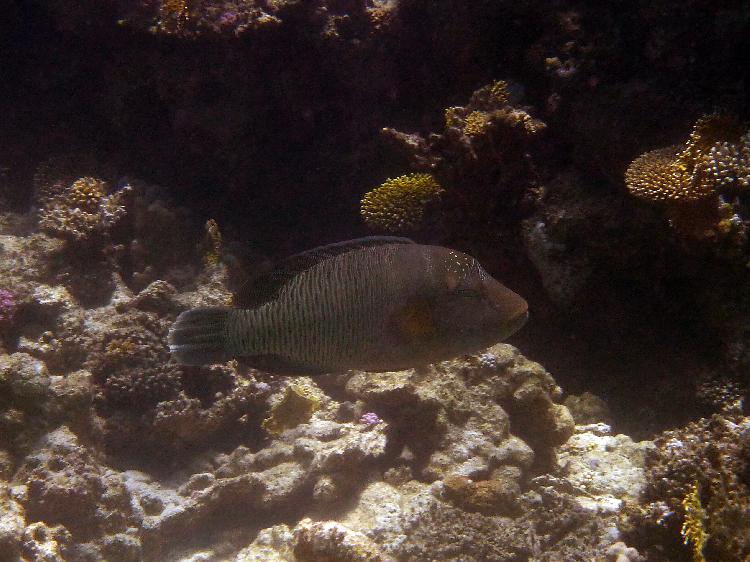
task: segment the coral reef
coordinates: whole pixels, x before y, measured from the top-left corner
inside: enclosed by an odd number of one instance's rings
[[[748,503],[750,499],[750,450],[748,436],[750,421],[747,417],[715,415],[711,418],[691,423],[681,429],[665,432],[654,440],[655,447],[647,454],[647,481],[643,506],[635,508],[631,518],[635,525],[633,545],[662,544],[667,558],[678,556],[684,539],[697,561],[702,555],[707,560],[744,560],[750,552],[748,540]]]
[[[447,245],[468,248],[491,272],[497,269],[504,280],[516,274],[521,255],[525,253],[519,234],[519,221],[533,210],[529,203],[539,186],[539,174],[535,158],[543,143],[547,126],[537,115],[537,109],[523,103],[523,88],[511,82],[497,80],[474,91],[466,105],[448,107],[444,112],[443,128],[433,133],[406,133],[393,128],[383,128],[382,134],[408,161],[415,170],[433,175],[445,189],[438,206],[437,219],[424,225],[424,230]]]
[[[549,561],[575,552],[604,553],[621,538],[613,526],[622,504],[638,487],[640,468],[636,445],[621,436],[609,440],[595,463],[580,455],[591,454],[585,446],[563,445],[576,430],[559,388],[548,372],[510,345],[499,344],[482,353],[419,369],[382,373],[356,372],[287,381],[231,363],[200,368],[179,367],[170,360],[165,344],[166,330],[181,309],[226,301],[227,270],[222,263],[208,265],[182,290],[161,279],[135,293],[120,279],[109,304],[84,307],[62,286],[32,285],[55,246],[37,235],[8,237],[17,246],[38,238],[37,246],[23,246],[28,261],[39,269],[12,273],[24,281],[18,287],[50,345],[19,334],[10,346],[19,350],[1,357],[3,479],[10,484],[3,506],[0,542],[6,551],[31,559],[165,560],[204,555],[208,560],[415,560],[435,557],[498,561],[533,555]],[[575,461],[589,467],[585,483],[573,479]],[[109,261],[110,275],[118,278],[118,262]],[[617,468],[619,487],[607,474]],[[585,531],[586,542],[575,537]]]
[[[53,0],[9,3],[0,22],[4,57],[0,130],[0,560],[282,561],[309,560],[613,561],[742,560],[748,557],[748,392],[750,385],[749,197],[750,137],[747,133],[750,23],[744,3],[700,0],[616,3],[411,1]],[[427,368],[374,375],[359,372],[289,380],[231,363],[203,368],[180,367],[168,356],[163,336],[177,314],[188,307],[229,303],[230,290],[273,258],[313,245],[362,235],[361,193],[406,170],[428,175],[446,191],[424,203],[401,198],[376,230],[414,228],[415,238],[468,251],[529,301],[533,320],[511,343]],[[718,107],[728,111],[694,120]]]
[[[355,11],[347,13],[335,2],[319,1],[304,7],[299,6],[297,2],[287,0],[259,3],[246,3],[233,1],[189,2],[185,0],[160,0],[156,2],[139,3],[135,5],[120,1],[118,15],[123,25],[148,31],[153,34],[192,38],[204,36],[239,36],[252,32],[281,26],[287,20],[305,16],[311,25],[326,36],[336,38],[341,34],[346,34],[354,25],[376,30],[388,25],[395,2],[381,1],[354,5],[349,8]]]

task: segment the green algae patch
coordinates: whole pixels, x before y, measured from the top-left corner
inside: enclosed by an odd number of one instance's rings
[[[271,408],[270,415],[262,422],[262,426],[269,434],[277,436],[287,430],[309,421],[312,416],[320,407],[320,400],[301,385],[291,385],[286,388],[283,398]]]

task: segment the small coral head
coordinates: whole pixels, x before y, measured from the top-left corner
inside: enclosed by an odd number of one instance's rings
[[[492,98],[499,103],[507,103],[510,98],[510,92],[508,82],[503,80],[496,80],[490,87],[489,91]]]
[[[91,177],[81,177],[73,182],[67,192],[69,200],[72,206],[88,212],[93,212],[97,210],[103,198],[106,194],[106,185],[104,181]]]
[[[372,228],[389,232],[394,232],[416,230],[421,226],[424,212],[429,204],[437,201],[440,197],[444,190],[431,174],[423,173],[414,173],[400,176],[396,178],[389,179],[379,187],[365,194],[361,203],[361,214],[366,224]]]
[[[0,323],[6,323],[12,321],[15,316],[17,308],[17,303],[16,296],[12,291],[5,289],[0,289]]]
[[[362,415],[359,420],[359,423],[365,425],[370,426],[378,424],[382,422],[382,420],[376,413],[372,412],[367,412]]]

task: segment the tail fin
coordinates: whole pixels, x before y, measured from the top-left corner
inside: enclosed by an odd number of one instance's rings
[[[179,315],[169,331],[168,342],[171,353],[180,364],[196,366],[227,361],[232,358],[226,349],[224,329],[231,309],[223,307],[207,307],[192,309],[184,312]]]

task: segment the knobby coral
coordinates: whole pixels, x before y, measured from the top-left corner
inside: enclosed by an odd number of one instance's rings
[[[741,137],[739,142],[735,144],[725,141],[717,143],[710,149],[707,159],[707,175],[710,182],[716,185],[718,189],[737,187],[744,189],[750,188],[750,131]]]
[[[428,205],[437,201],[445,190],[430,173],[413,173],[386,180],[381,186],[365,194],[361,203],[361,214],[366,224],[372,228],[390,232],[417,230],[422,224],[423,216]]]

